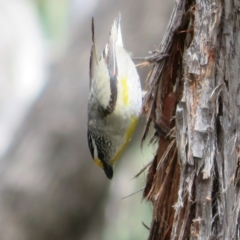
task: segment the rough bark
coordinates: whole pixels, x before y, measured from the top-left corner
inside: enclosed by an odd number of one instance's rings
[[[148,79],[149,87],[145,100],[144,109],[147,116],[146,127],[143,140],[147,133],[149,125],[153,122],[156,130],[155,135],[159,145],[154,159],[148,171],[147,182],[144,193],[144,198],[153,202],[154,207],[149,239],[240,239],[239,216],[239,140],[239,79],[240,71],[239,64],[240,60],[239,1],[219,0],[212,1],[202,0],[178,0],[172,14],[166,35],[156,54],[147,60],[155,64]]]

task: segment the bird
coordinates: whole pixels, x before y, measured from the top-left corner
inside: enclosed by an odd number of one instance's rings
[[[129,142],[136,127],[142,106],[142,93],[140,79],[135,66],[129,54],[124,48],[122,38],[120,22],[122,21],[120,12],[115,19],[110,32],[108,42],[99,59],[97,57],[94,28],[94,20],[92,17],[92,44],[90,58],[89,76],[90,78],[90,89],[88,103],[88,128],[87,132],[88,140],[88,144],[93,160],[99,167],[103,169],[108,178],[112,180],[113,174],[113,167],[119,158]]]

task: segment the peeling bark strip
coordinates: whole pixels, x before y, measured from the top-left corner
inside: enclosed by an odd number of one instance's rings
[[[167,32],[159,49],[153,56],[146,59],[154,65],[148,79],[148,90],[144,102],[143,111],[147,117],[146,127],[143,136],[144,141],[149,127],[152,122],[155,128],[154,138],[158,140],[158,150],[148,171],[146,187],[143,196],[146,200],[152,201],[154,206],[153,217],[148,240],[187,239],[240,239],[240,199],[239,195],[240,177],[240,74],[240,2],[235,0],[198,0],[194,1],[186,0],[177,0],[172,14]]]
[[[177,203],[180,174],[180,168],[178,163],[176,142],[175,135],[175,131],[171,130],[175,128],[175,117],[176,105],[181,97],[183,84],[182,82],[183,76],[183,71],[182,60],[187,37],[192,39],[192,32],[190,31],[192,19],[192,5],[186,1],[179,1],[174,9],[168,29],[163,42],[158,53],[148,60],[155,63],[148,80],[148,91],[144,103],[143,110],[147,116],[146,128],[143,137],[144,140],[151,122],[153,122],[156,130],[154,134],[158,141],[159,147],[155,157],[147,175],[147,183],[144,192],[144,198],[153,202],[154,206],[154,210],[149,239],[170,239],[171,235],[175,212],[173,205]]]

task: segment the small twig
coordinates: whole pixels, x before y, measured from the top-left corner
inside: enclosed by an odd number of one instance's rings
[[[159,61],[163,59],[164,58],[169,56],[169,54],[161,54],[157,53],[159,54],[155,54],[151,56],[143,57],[132,57],[132,60],[141,61],[145,61],[150,63],[153,62]]]
[[[149,228],[142,220],[142,225],[148,230],[150,230],[150,226]]]
[[[126,197],[121,198],[122,200],[127,198],[133,195],[135,195],[135,194],[140,192],[144,190],[144,188],[143,188],[139,190],[130,194],[131,195],[124,196]]]
[[[143,167],[132,179],[134,179],[140,176],[152,163],[153,161],[152,159],[148,164]]]

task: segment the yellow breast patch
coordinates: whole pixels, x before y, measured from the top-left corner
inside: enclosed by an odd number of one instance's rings
[[[137,124],[138,120],[138,118],[136,117],[132,117],[132,121],[128,129],[127,130],[126,135],[126,139],[124,144],[120,149],[113,159],[114,160],[111,160],[110,164],[113,166],[116,162],[125,149],[128,143],[131,138]]]
[[[122,91],[122,96],[123,102],[125,106],[129,105],[129,90],[126,77],[122,77],[120,83],[121,81]]]

